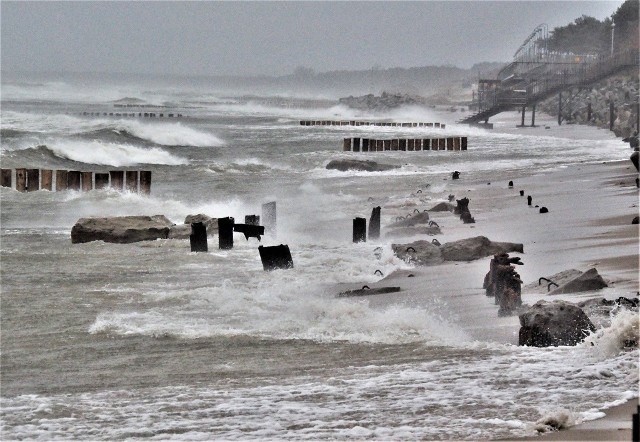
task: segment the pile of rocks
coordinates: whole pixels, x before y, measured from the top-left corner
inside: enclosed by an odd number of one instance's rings
[[[424,98],[419,96],[413,96],[405,94],[392,94],[384,92],[378,97],[372,94],[356,97],[351,96],[339,99],[339,103],[354,109],[372,111],[378,111],[383,112],[403,106],[408,105],[425,105],[426,103]]]

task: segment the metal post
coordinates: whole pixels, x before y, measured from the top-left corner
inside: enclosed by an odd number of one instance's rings
[[[535,127],[535,117],[536,105],[534,104],[532,108],[532,112],[531,127]]]
[[[558,105],[558,125],[561,125],[562,121],[562,92],[559,92]]]

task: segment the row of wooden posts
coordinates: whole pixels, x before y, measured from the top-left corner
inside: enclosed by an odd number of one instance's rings
[[[362,138],[344,138],[343,143],[343,151],[363,152],[384,151],[406,151],[449,150],[456,151],[467,150],[467,137],[448,137],[446,138],[422,139],[386,139],[386,140]]]
[[[126,170],[110,171],[105,173],[78,171],[17,168],[19,169],[0,169],[0,183],[2,187],[15,187],[16,191],[27,192],[41,190],[54,191],[53,179],[55,176],[55,191],[61,191],[67,190],[86,191],[110,187],[120,191],[124,190],[146,194],[150,194],[151,186],[151,171],[136,171]]]
[[[86,112],[82,112],[82,116],[101,116],[124,117],[141,117],[154,118],[158,117],[161,118],[165,117],[165,113],[143,112],[134,113],[110,112]],[[168,113],[166,116],[169,118],[180,118],[184,116],[181,114]]]
[[[432,127],[445,129],[446,124],[437,123],[411,122],[406,123],[371,121],[357,121],[353,120],[349,121],[319,120],[302,120],[299,125],[306,126],[375,126],[398,127]]]

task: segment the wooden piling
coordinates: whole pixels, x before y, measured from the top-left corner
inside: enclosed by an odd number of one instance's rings
[[[351,138],[344,138],[343,141],[343,151],[351,151],[352,149],[352,147]]]
[[[407,142],[407,151],[413,151],[415,150],[414,145],[415,147],[414,139],[408,139]]]
[[[25,192],[27,189],[27,173],[26,169],[22,168],[18,168],[20,169],[16,169],[16,190],[21,192]]]
[[[353,219],[353,242],[355,243],[362,242],[366,242],[366,219],[364,218],[357,217]]]
[[[42,169],[41,180],[41,189],[44,190],[52,191],[53,175],[53,171],[49,169],[44,169],[43,171]]]
[[[361,138],[353,138],[353,147],[354,151],[360,151]]]
[[[264,271],[270,271],[278,269],[289,269],[294,267],[292,257],[288,245],[284,245],[280,244],[279,246],[259,246],[258,248]]]
[[[126,171],[125,175],[126,181],[126,189],[127,191],[137,193],[138,191],[138,171]]]
[[[369,226],[368,235],[370,239],[378,239],[380,236],[380,227],[381,211],[381,207],[377,206],[372,209],[372,213],[370,219]]]
[[[230,217],[226,217],[218,219],[219,239],[219,249],[233,249],[233,232],[234,218]]]
[[[191,252],[208,252],[207,236],[206,227],[204,223],[200,222],[196,222],[191,224],[190,244]]]
[[[391,150],[394,151],[398,151],[399,149],[399,139],[392,139],[391,142]]]
[[[615,114],[614,103],[612,99],[609,103],[609,130],[612,131],[614,130]]]
[[[109,171],[111,187],[112,188],[118,191],[122,191],[123,190],[124,182],[124,171]]]
[[[95,173],[95,189],[97,190],[106,188],[109,184],[109,174],[107,173]]]
[[[415,139],[414,142],[415,151],[421,151],[422,149],[422,139]]]
[[[69,171],[67,177],[67,188],[70,190],[80,191],[81,189],[81,172],[79,171]]]
[[[27,169],[27,180],[26,189],[28,192],[40,190],[40,173],[39,169]]]
[[[260,224],[260,216],[258,215],[245,215],[245,224],[248,225],[259,226]]]
[[[139,172],[140,184],[140,193],[143,194],[149,195],[151,191],[151,184],[152,172],[150,171],[141,171]]]
[[[93,173],[91,172],[81,172],[81,181],[82,191],[87,192],[87,191],[91,191],[93,188]]]
[[[423,139],[423,150],[426,151],[431,149],[431,140],[429,139]]]
[[[454,148],[454,138],[450,137],[446,139],[447,145],[447,150],[453,150]]]
[[[390,151],[391,149],[391,141],[393,140],[384,140],[384,145],[383,143],[384,149],[384,151]]]
[[[383,140],[376,140],[376,151],[383,151],[384,149],[383,144]]]
[[[439,138],[438,141],[439,150],[446,150],[446,139],[444,138]]]
[[[370,150],[369,147],[369,139],[363,138],[362,141],[362,151],[365,152]],[[372,148],[371,150],[373,150]]]
[[[455,151],[459,151],[460,149],[460,137],[454,137],[453,140],[453,150]]]
[[[440,123],[434,123],[434,127],[439,128],[440,128]]]
[[[1,169],[0,174],[0,179],[2,188],[3,187],[7,187],[11,188],[12,186],[12,169]]]
[[[405,139],[400,139],[399,142],[399,150],[402,151],[406,151],[407,149],[407,140]]]
[[[64,170],[56,170],[56,191],[63,191],[68,189],[68,171]]]
[[[467,137],[461,137],[461,150],[466,151],[467,149]]]

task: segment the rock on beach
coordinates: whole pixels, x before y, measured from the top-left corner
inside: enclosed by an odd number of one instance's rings
[[[130,243],[149,240],[164,239],[168,238],[169,232],[173,223],[163,215],[156,215],[152,216],[130,216],[98,218],[82,218],[78,220],[71,230],[71,239],[73,244],[101,240],[105,242],[116,243]]]

